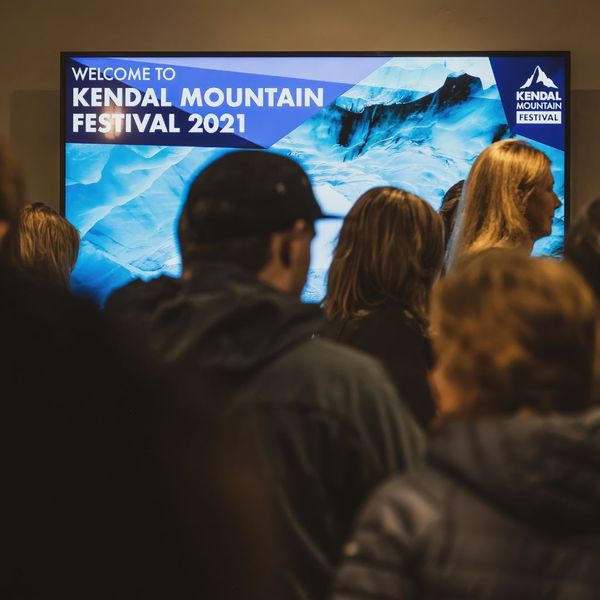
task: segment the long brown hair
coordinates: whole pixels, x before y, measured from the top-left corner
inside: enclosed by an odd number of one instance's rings
[[[466,182],[462,198],[459,205],[453,234],[449,242],[447,265],[450,270],[463,256],[490,248],[527,248],[532,242],[531,234],[525,215],[528,199],[533,191],[550,169],[550,159],[541,151],[521,140],[509,139],[494,143],[483,151],[474,162]]]
[[[62,217],[52,208],[41,203],[35,203],[25,206],[20,214],[15,255],[16,265],[31,277],[45,282],[70,288],[70,275],[78,256],[80,237],[75,227]]]
[[[342,226],[328,276],[328,290],[324,305],[325,315],[330,321],[336,319],[344,320],[353,316],[361,316],[388,302],[397,302],[421,321],[425,322],[430,290],[441,269],[444,249],[443,223],[440,217],[429,204],[417,196],[403,190],[391,187],[376,187],[363,194],[348,213]]]

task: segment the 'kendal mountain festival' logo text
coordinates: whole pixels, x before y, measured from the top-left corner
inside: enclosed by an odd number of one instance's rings
[[[531,75],[516,93],[516,124],[562,124],[562,99],[557,86],[538,65]]]

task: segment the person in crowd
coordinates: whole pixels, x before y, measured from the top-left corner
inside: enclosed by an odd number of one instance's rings
[[[28,276],[46,284],[60,286],[70,290],[70,277],[78,256],[80,237],[74,226],[50,207],[41,203],[33,203],[25,206],[21,212],[16,239],[16,249],[15,264]]]
[[[93,303],[72,296],[63,286],[48,286],[37,278],[26,277],[12,263],[14,252],[4,254],[1,249],[17,228],[25,194],[23,180],[6,147],[0,142],[0,328],[2,335],[0,370],[2,390],[0,429],[0,469],[2,473],[0,595],[3,600],[37,600],[41,598],[68,600],[115,600],[181,598],[209,598],[217,600],[261,600],[277,597],[277,583],[271,572],[279,566],[269,498],[252,454],[238,443],[246,433],[240,429],[222,436],[210,412],[186,402],[186,395],[170,383],[168,391],[150,369],[142,375],[131,371]]]
[[[376,187],[363,194],[348,213],[341,229],[328,276],[328,287],[323,309],[328,322],[323,332],[324,336],[357,348],[379,359],[394,383],[398,392],[422,427],[427,427],[436,412],[428,380],[428,370],[431,365],[431,351],[427,332],[428,320],[427,315],[430,291],[441,269],[444,253],[444,236],[442,219],[429,204],[417,196],[393,187]]]
[[[0,374],[2,385],[2,418],[0,422],[0,465],[3,487],[0,503],[3,557],[0,572],[0,597],[12,600],[58,597],[71,599],[117,597],[113,591],[122,587],[131,593],[135,583],[123,576],[127,571],[141,575],[141,565],[130,553],[137,539],[148,541],[143,503],[134,512],[129,504],[135,474],[120,467],[135,455],[136,449],[128,445],[134,430],[124,435],[123,423],[131,414],[120,393],[125,387],[111,363],[110,342],[104,337],[99,315],[89,303],[75,300],[63,290],[47,288],[26,277],[12,264],[17,229],[25,195],[23,178],[7,146],[0,142],[0,328],[2,335]]]
[[[190,403],[207,402],[223,413],[223,423],[244,423],[252,433],[251,444],[260,455],[276,504],[276,528],[285,551],[285,589],[280,597],[288,599],[326,598],[334,568],[356,512],[369,490],[382,479],[417,462],[424,442],[417,426],[398,398],[391,383],[376,360],[313,335],[322,327],[319,307],[302,304],[298,299],[306,280],[315,221],[323,217],[306,174],[298,164],[285,156],[259,151],[238,151],[225,154],[203,169],[191,184],[177,228],[184,272],[180,280],[163,277],[150,282],[134,282],[111,295],[104,308],[116,325],[139,345],[148,344],[159,364],[171,367],[193,392]]]
[[[551,234],[554,212],[561,204],[553,189],[554,183],[549,157],[523,140],[509,139],[494,143],[483,151],[475,161],[470,171],[458,209],[459,213],[448,247],[447,269],[451,270],[465,256],[490,248],[524,248],[530,252],[535,241]]]
[[[442,199],[441,204],[439,209],[439,213],[443,220],[445,235],[445,242],[446,248],[451,237],[456,219],[457,209],[464,187],[465,180],[460,180],[448,189]]]
[[[160,573],[154,523],[160,514],[149,507],[160,505],[151,493],[155,485],[144,476],[153,455],[144,430],[150,421],[147,411],[153,400],[149,397],[140,398],[120,364],[114,360],[114,348],[96,308],[89,302],[74,298],[62,287],[48,287],[36,278],[26,277],[14,263],[20,216],[24,207],[25,187],[23,177],[7,146],[0,142],[0,328],[2,335],[0,374],[2,385],[2,418],[0,422],[0,465],[3,487],[0,504],[3,554],[0,569],[0,596],[8,600],[34,600],[38,598],[88,599],[147,597],[158,585],[147,576],[146,568]],[[144,463],[144,472],[131,466]]]
[[[590,600],[597,597],[600,571],[600,410],[589,409],[593,356],[597,342],[593,294],[574,269],[555,260],[530,258],[524,250],[489,250],[467,260],[456,273],[443,280],[434,291],[431,316],[437,360],[434,375],[442,413],[447,419],[432,439],[425,465],[406,476],[393,479],[377,490],[368,503],[345,550],[345,556],[337,577],[335,600],[371,598],[408,599],[534,598]]]
[[[569,229],[565,245],[565,256],[578,270],[585,278],[595,292],[597,298],[600,298],[600,198],[597,198],[586,206],[579,216]]]

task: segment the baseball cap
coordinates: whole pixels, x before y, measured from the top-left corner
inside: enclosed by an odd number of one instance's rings
[[[188,230],[192,230],[197,241],[210,243],[261,235],[284,230],[292,226],[295,221],[301,219],[310,222],[329,217],[323,214],[315,197],[308,176],[297,162],[280,154],[256,150],[230,152],[215,160],[199,173],[190,186],[181,218],[187,220]]]

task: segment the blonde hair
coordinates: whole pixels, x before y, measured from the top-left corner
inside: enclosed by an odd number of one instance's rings
[[[47,283],[70,287],[70,274],[75,265],[78,255],[80,239],[78,232],[69,222],[50,207],[40,203],[26,205],[20,214],[16,248],[16,260],[17,266],[31,276]]]
[[[444,246],[443,224],[441,218],[429,204],[417,196],[394,187],[376,187],[363,194],[348,213],[341,229],[329,272],[327,294],[324,304],[325,315],[330,320],[339,319],[344,320],[354,316],[361,316],[389,301],[400,303],[418,319],[425,321],[431,287],[438,275],[442,265]]]
[[[554,260],[530,258],[524,250],[505,250],[493,249],[468,258],[455,273],[440,281],[434,289],[430,314],[432,337],[440,368],[448,381],[454,384],[464,400],[464,413],[509,413],[525,407],[542,412],[556,410],[565,412],[581,410],[591,401],[597,333],[594,296],[582,277],[569,265]]]
[[[531,233],[525,214],[529,197],[540,182],[549,171],[551,163],[546,155],[526,142],[513,139],[509,139],[494,143],[483,151],[472,165],[458,209],[457,221],[448,248],[447,265],[451,270],[463,256],[489,248],[528,248],[532,241]]]

